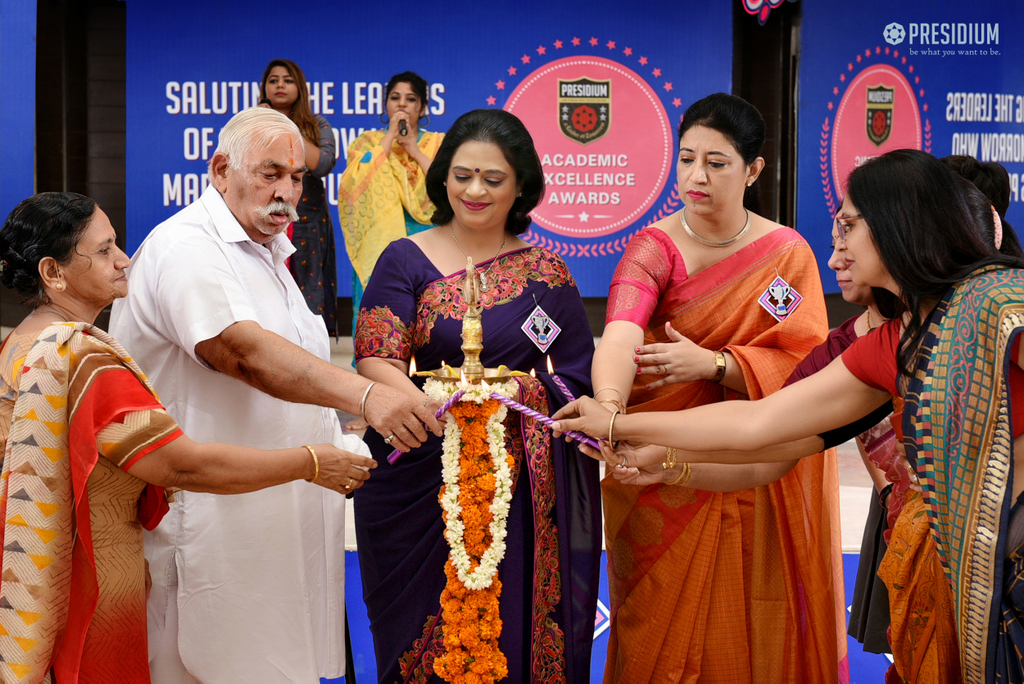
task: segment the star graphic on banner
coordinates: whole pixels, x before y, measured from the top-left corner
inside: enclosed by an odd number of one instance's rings
[[[856,58],[856,60],[859,64],[862,60],[862,56],[858,54]]]
[[[508,74],[511,76],[515,76],[517,72],[517,68],[513,66],[510,66],[508,70]]]
[[[546,54],[546,47],[542,46],[539,46],[536,50],[539,55],[543,55]]]
[[[661,71],[659,68],[655,68],[652,73],[654,77],[660,77],[661,75]]]
[[[833,103],[830,101],[827,106],[827,108],[831,111],[833,108]]]
[[[833,95],[838,95],[839,90],[838,87],[834,87],[833,90]]]
[[[488,105],[492,106],[496,104],[496,98],[493,96],[489,96],[486,101]]]
[[[919,84],[920,80],[920,78],[921,77],[917,76],[915,78],[915,84]]]
[[[589,42],[591,46],[595,46],[597,45],[599,41],[596,37],[592,37]]]
[[[920,89],[919,92],[920,97],[924,98],[925,93],[924,89]]]
[[[609,41],[605,46],[609,49],[615,49],[616,45],[614,41]]]
[[[568,112],[569,110],[569,106],[567,105],[563,105],[562,107],[562,111],[564,112]]]
[[[526,64],[530,63],[530,56],[524,54],[521,58],[522,63]]]
[[[607,119],[607,114],[603,112],[599,115],[600,120],[602,121],[606,121]]]
[[[599,111],[604,112],[608,111],[607,110],[607,106],[606,105],[602,105],[599,107]]]
[[[631,56],[632,54],[632,48],[628,47],[625,47],[623,51],[625,56]]]
[[[574,37],[571,42],[575,46],[579,46],[581,41],[578,37]]]
[[[875,52],[876,55],[881,53],[881,48],[877,46],[876,45]]]
[[[889,46],[885,47],[884,51],[886,55],[890,54],[890,53],[891,50]]]
[[[666,91],[666,92],[670,91],[674,88],[673,87],[671,82],[666,82],[663,87]]]
[[[646,65],[648,62],[647,58],[645,56],[641,56],[638,62],[642,65]]]
[[[563,113],[561,117],[562,120],[565,121],[569,121],[569,114],[567,113]]]
[[[579,220],[582,222],[587,222],[590,217],[585,211],[584,211],[579,214]]]
[[[865,56],[871,57],[871,51],[869,47],[865,52]]]
[[[846,78],[846,76],[845,74],[841,74],[840,76],[840,80],[841,82],[845,82]]]
[[[927,102],[923,104],[923,109],[926,113],[928,111],[929,107]]]
[[[554,41],[554,47],[557,49],[561,49],[563,46],[563,41],[559,40],[555,40],[557,41]]]
[[[680,98],[674,98],[672,102],[673,106],[678,107],[680,107],[682,103]]]
[[[853,63],[848,63],[848,71],[852,71],[854,67]]]
[[[503,90],[505,86],[505,82],[501,80],[500,80],[494,84],[498,90]]]
[[[914,69],[913,65],[909,65],[908,67],[908,71],[911,73],[915,72],[914,71]],[[904,56],[904,60],[906,59]]]

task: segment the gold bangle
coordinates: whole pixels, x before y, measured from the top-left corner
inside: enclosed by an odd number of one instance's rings
[[[691,477],[692,471],[691,463],[685,462],[682,465],[682,471],[678,478],[667,484],[670,486],[685,486]]]
[[[613,433],[615,418],[619,414],[619,410],[615,409],[612,413],[609,426],[608,441],[609,446],[613,446],[614,443],[613,438]]]
[[[315,483],[318,478],[320,469],[319,461],[318,457],[316,453],[312,447],[308,445],[303,445],[304,449],[308,450],[313,459],[315,467],[315,471],[314,475],[312,479],[307,479],[308,482]]]
[[[619,402],[615,400],[600,400],[599,403],[602,404],[610,404],[614,406],[621,414],[626,415],[626,408]]]
[[[594,393],[594,397],[595,397],[602,392],[608,390],[615,392],[621,400],[620,404],[624,405],[627,401],[626,398],[621,391],[613,387],[605,387],[598,390]]]
[[[671,470],[676,465],[677,459],[677,449],[673,447],[667,447],[665,460],[662,464],[664,470]]]
[[[727,368],[725,355],[723,351],[719,350],[715,352],[716,372],[712,379],[713,382],[720,383],[723,379],[726,373]]]

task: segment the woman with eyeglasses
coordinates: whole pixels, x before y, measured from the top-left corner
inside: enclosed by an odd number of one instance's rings
[[[895,150],[870,161],[852,172],[837,221],[852,282],[896,295],[880,311],[891,320],[862,337],[820,372],[757,402],[731,402],[674,413],[615,416],[592,400],[583,399],[559,411],[559,429],[687,449],[686,459],[742,463],[751,459],[737,450],[763,449],[803,439],[838,428],[894,398],[903,420],[895,426],[922,491],[909,490],[879,572],[890,592],[895,681],[1021,681],[1024,671],[1019,654],[1024,650],[1024,500],[1024,381],[1019,334],[1024,328],[1024,258],[1000,253],[973,213],[957,177],[933,156],[914,150]],[[617,464],[650,466],[665,458],[665,448],[652,447],[621,455],[604,448],[601,456]]]

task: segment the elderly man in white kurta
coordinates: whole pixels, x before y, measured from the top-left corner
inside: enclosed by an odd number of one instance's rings
[[[305,170],[302,136],[291,120],[271,109],[259,108],[238,113],[224,128],[210,166],[211,185],[197,201],[154,229],[134,256],[129,271],[129,296],[115,305],[110,330],[145,369],[168,410],[193,439],[268,448],[331,441],[351,451],[366,450],[356,437],[342,435],[335,408],[361,416],[405,451],[425,439],[426,429],[441,431],[433,417],[411,397],[330,365],[328,333],[321,317],[311,313],[284,262],[295,249],[282,233],[294,216]],[[180,491],[161,525],[144,540],[154,584],[149,603],[150,668],[156,684],[188,682],[309,683],[344,674],[344,501],[334,493],[303,481],[229,497]]]

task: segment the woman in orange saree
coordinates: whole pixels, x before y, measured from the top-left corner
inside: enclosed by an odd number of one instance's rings
[[[127,256],[116,247],[115,232],[103,211],[91,199],[74,193],[41,193],[18,204],[0,230],[0,284],[17,291],[31,311],[0,346],[0,449],[4,450],[0,483],[0,605],[7,609],[0,612],[0,682],[40,683],[150,682],[146,612],[146,579],[141,528],[153,529],[167,511],[163,487],[228,494],[245,492],[304,478],[343,494],[362,485],[374,461],[326,444],[270,451],[213,443],[199,444],[186,437],[158,400],[144,374],[118,342],[91,323],[117,297],[125,296]]]
[[[688,478],[641,487],[606,478],[603,483],[612,614],[605,682],[662,682],[846,681],[845,635],[838,525],[838,486],[834,453],[793,462],[747,468],[695,464]],[[719,93],[690,106],[680,128],[679,184],[687,209],[652,225],[633,238],[612,282],[605,335],[595,356],[593,375],[596,399],[621,411],[676,410],[745,396],[755,400],[780,388],[800,359],[824,339],[827,328],[820,280],[811,249],[796,232],[745,211],[742,197],[762,168],[763,121],[751,104]]]

